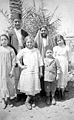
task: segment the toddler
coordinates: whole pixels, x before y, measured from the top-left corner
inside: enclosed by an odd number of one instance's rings
[[[57,80],[61,79],[60,78],[61,69],[59,64],[58,60],[53,57],[53,53],[52,50],[48,49],[45,54],[44,63],[45,68],[44,69],[44,83],[46,95],[46,104],[49,105],[50,105],[50,103],[54,105],[56,104],[55,97],[55,93],[57,84]],[[51,98],[50,96],[51,94]]]

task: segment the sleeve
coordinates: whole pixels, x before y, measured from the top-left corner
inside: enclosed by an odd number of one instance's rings
[[[57,51],[56,49],[56,45],[53,49],[53,56],[55,59]]]
[[[57,70],[57,74],[61,74],[62,70],[59,62],[58,59],[55,59],[56,63]]]
[[[39,62],[39,66],[43,66],[43,62],[42,57],[39,50],[37,50],[38,58]]]
[[[8,30],[9,38],[9,46],[11,44],[11,40],[13,33],[11,29],[9,32]]]
[[[70,55],[71,51],[69,46],[67,44],[66,48],[67,52],[67,58],[69,62],[70,60]]]
[[[16,61],[20,68],[23,68],[24,64],[23,66],[21,61],[23,56],[23,48],[22,51],[21,49],[17,55]]]
[[[70,49],[68,45],[66,45],[66,46],[67,51],[71,50]]]
[[[11,49],[11,58],[12,66],[12,70],[13,70],[16,64],[16,57],[15,53],[13,49]]]
[[[8,46],[12,48],[12,50],[13,48],[15,53],[17,56],[17,51],[16,50],[13,46],[13,43],[12,38],[13,34],[12,30],[7,32],[9,33],[9,41]]]
[[[44,66],[46,67],[49,63],[45,57],[44,60]]]
[[[22,51],[21,49],[17,55],[17,60],[20,60],[23,56],[23,48]]]

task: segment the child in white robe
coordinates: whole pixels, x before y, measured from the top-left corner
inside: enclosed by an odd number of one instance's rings
[[[10,47],[8,45],[9,40],[8,42],[9,38],[8,37],[5,33],[1,35],[0,38],[0,97],[2,101],[2,108],[6,108],[8,103],[8,99],[10,98],[11,99],[15,97],[16,96],[15,83],[14,71],[15,65],[15,60],[16,62],[15,58],[15,54],[14,50]]]
[[[60,95],[62,96],[58,96],[62,99],[66,98],[65,97],[65,90],[67,85],[68,79],[68,66],[70,61],[69,58],[69,47],[67,46],[63,36],[62,35],[58,35],[55,40],[56,40],[56,45],[53,49],[53,53],[55,58],[57,58],[60,64],[62,72],[61,77],[61,78],[58,82],[57,88],[59,89],[59,95]]]
[[[17,61],[19,66],[23,69],[21,73],[19,82],[18,87],[19,90],[27,95],[26,102],[26,103],[28,109],[32,109],[32,105],[30,103],[31,97],[37,95],[35,94],[40,93],[41,89],[40,82],[40,78],[42,75],[42,69],[43,63],[42,58],[38,49],[34,47],[34,41],[31,36],[27,36],[26,39],[26,47],[21,50],[20,51],[17,56]],[[22,65],[20,61],[21,59],[22,57],[23,59],[23,61],[24,65]]]

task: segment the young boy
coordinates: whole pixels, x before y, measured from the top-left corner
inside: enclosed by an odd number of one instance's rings
[[[56,104],[55,97],[54,98],[57,84],[57,80],[61,79],[60,78],[61,69],[59,64],[58,60],[57,60],[53,57],[53,53],[52,50],[48,49],[45,54],[44,63],[45,68],[44,73],[44,83],[46,95],[46,104],[49,105],[50,105],[50,101],[51,103],[51,104],[55,105]],[[50,96],[51,94],[51,98]]]

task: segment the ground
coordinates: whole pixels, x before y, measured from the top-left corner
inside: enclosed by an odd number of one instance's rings
[[[66,120],[74,120],[74,82],[72,81],[71,80],[68,84],[68,88],[69,92],[66,92],[66,99],[63,101],[58,101],[57,100],[56,105],[54,105],[46,106],[45,102],[43,101],[40,102],[40,100],[36,107],[31,110],[27,110],[25,104],[18,104],[18,105],[11,108],[9,105],[5,110],[2,110],[1,106],[1,102],[0,105],[0,120],[63,120],[61,119]]]

